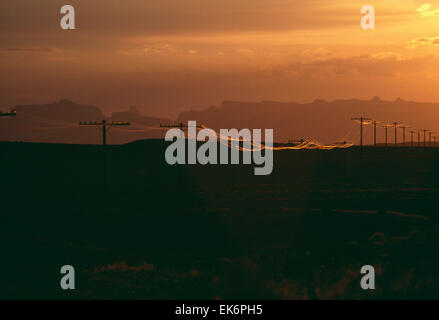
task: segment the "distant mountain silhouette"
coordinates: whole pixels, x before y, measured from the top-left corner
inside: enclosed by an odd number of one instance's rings
[[[439,133],[439,103],[422,103],[405,101],[399,98],[394,101],[383,101],[379,97],[375,97],[370,100],[337,100],[330,102],[318,99],[310,103],[284,103],[272,101],[253,102],[224,101],[221,108],[211,107],[201,111],[189,111],[181,113],[177,120],[184,122],[188,120],[194,120],[216,130],[223,128],[274,128],[276,141],[287,141],[291,139],[310,138],[329,143],[346,140],[358,143],[359,139],[359,124],[351,120],[351,117],[358,116],[368,117],[385,122],[399,121],[411,126],[414,129],[407,129],[406,134],[407,142],[410,138],[409,130],[420,129],[432,129]],[[365,143],[373,143],[373,126],[365,126]],[[384,128],[377,128],[378,141],[384,142]],[[388,134],[389,144],[394,141],[394,129],[389,127]],[[398,129],[398,140],[402,142],[402,129]]]
[[[394,101],[384,101],[377,97],[367,100],[358,99],[327,101],[318,99],[310,103],[285,103],[272,101],[252,102],[224,101],[221,107],[212,106],[203,110],[182,112],[175,121],[185,123],[189,120],[194,120],[216,130],[223,128],[262,128],[273,128],[275,132],[275,141],[282,142],[298,139],[314,139],[324,143],[329,143],[346,141],[359,142],[359,124],[351,120],[351,117],[363,116],[387,122],[399,121],[411,126],[406,132],[406,142],[410,140],[409,130],[418,129],[431,129],[439,133],[439,103],[425,103],[405,101],[399,98]],[[158,128],[160,124],[174,122],[168,119],[145,116],[134,106],[125,111],[114,112],[107,119],[98,107],[77,104],[67,99],[62,100],[49,104],[16,106],[17,117],[0,119],[0,140],[101,144],[101,133],[95,127],[78,127],[78,121],[100,121],[105,118],[110,121],[131,121],[132,127],[112,128],[108,137],[108,144],[119,144],[141,139],[164,138],[165,131]],[[366,144],[374,143],[372,126],[365,126],[364,139]],[[394,143],[394,128],[388,128],[388,144]],[[384,129],[379,127],[377,131],[378,142],[384,142]],[[402,130],[398,129],[398,142],[402,142]],[[8,111],[8,107],[1,110]],[[416,133],[413,139],[417,140]]]
[[[152,117],[142,115],[140,111],[134,106],[130,106],[128,111],[117,112],[113,112],[112,115],[111,120],[116,121],[128,121],[149,126],[156,126],[160,124],[161,123],[165,123],[170,121],[169,119]]]
[[[46,142],[92,144],[100,144],[102,139],[100,131],[93,127],[79,127],[78,123],[81,121],[101,121],[105,119],[108,121],[130,121],[132,125],[129,127],[119,128],[115,127],[110,130],[107,141],[111,144],[119,144],[141,139],[154,138],[163,137],[163,131],[155,129],[162,123],[171,121],[167,119],[148,117],[141,114],[135,107],[131,107],[128,111],[118,112],[114,112],[111,117],[106,117],[98,107],[89,105],[83,105],[77,104],[68,99],[62,99],[56,102],[48,104],[32,105],[20,105],[13,107],[17,113],[15,117],[1,119],[0,128],[0,140],[35,142]]]
[[[83,121],[84,119],[92,121],[102,120],[104,116],[100,109],[95,106],[77,104],[68,99],[62,99],[51,104],[43,105],[20,105],[14,107],[18,114],[22,114],[31,117],[36,117],[49,120],[73,122]]]

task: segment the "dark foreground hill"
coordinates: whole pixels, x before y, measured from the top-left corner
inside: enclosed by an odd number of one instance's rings
[[[134,298],[151,299],[204,298],[333,299],[350,298],[439,298],[439,257],[439,219],[437,208],[439,197],[439,149],[407,148],[373,148],[324,151],[288,151],[275,153],[274,173],[269,177],[255,177],[252,166],[169,166],[164,162],[165,141],[150,140],[106,148],[106,163],[101,146],[15,143],[0,143],[1,190],[2,200],[0,240],[2,244],[1,298]],[[76,268],[76,290],[67,292],[60,290],[60,267],[68,263]],[[360,287],[361,265],[374,265],[376,272],[376,291],[363,291]]]

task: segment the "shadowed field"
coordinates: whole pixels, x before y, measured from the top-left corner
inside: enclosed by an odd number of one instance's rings
[[[168,166],[164,159],[166,141],[150,140],[118,146],[108,146],[105,153],[101,146],[17,143],[0,143],[1,187],[2,203],[0,232],[2,251],[0,298],[52,298],[73,299],[92,298],[177,299],[253,298],[262,299],[439,298],[439,218],[436,205],[439,199],[439,148],[374,148],[321,151],[304,150],[274,152],[274,174],[264,177],[253,175],[253,166]],[[63,292],[59,287],[61,265],[72,264],[76,270],[76,291]],[[360,267],[366,264],[374,265],[377,275],[375,292],[360,289]]]

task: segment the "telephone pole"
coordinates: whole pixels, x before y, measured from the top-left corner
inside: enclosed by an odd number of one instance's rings
[[[161,129],[162,128],[180,128],[181,132],[182,130],[181,137],[182,139],[184,136],[184,128],[188,127],[181,122],[180,124],[170,124],[168,125],[160,124]]]
[[[15,117],[16,115],[16,111],[14,110],[12,110],[8,113],[4,113],[0,111],[0,117]]]
[[[374,127],[374,144],[375,148],[377,146],[376,131],[377,121],[375,120],[373,121]]]
[[[108,122],[105,120],[101,121],[103,122],[80,122],[79,125],[82,126],[94,126],[98,128],[98,129],[102,131],[102,142],[103,146],[106,146],[107,142],[107,133],[110,128],[114,126],[129,126],[131,122]]]
[[[184,132],[184,129],[189,127],[188,125],[184,125],[182,122],[178,124],[170,124],[166,125],[164,124],[160,124],[160,127],[163,128],[180,128],[181,131]],[[201,129],[204,127],[200,125],[198,125],[196,126],[196,128]],[[181,134],[184,136],[184,133]]]
[[[425,129],[420,130],[424,132],[424,149],[426,146],[426,133],[430,131],[431,130]]]
[[[165,128],[180,128],[182,130],[189,127],[188,125],[184,125],[183,123],[178,123],[180,124],[167,124],[169,125],[160,124],[160,127]],[[204,127],[200,125],[198,125],[194,127],[199,128],[200,128],[200,129]]]
[[[414,145],[414,140],[413,139],[414,133],[415,133],[417,132],[412,130],[410,131],[411,137],[411,147],[415,146]]]
[[[383,126],[385,130],[385,147],[389,146],[388,145],[388,128],[392,125],[385,123],[387,124],[383,124]]]
[[[8,113],[6,113],[0,112],[0,117],[9,117],[16,116],[16,111],[14,110],[12,110]]]
[[[288,143],[291,144],[302,144],[304,141],[303,137],[302,139],[292,140],[288,140]]]
[[[351,120],[360,121],[360,147],[362,150],[363,146],[363,124],[369,124],[372,119],[363,117],[362,116],[360,117],[355,117],[351,118]]]
[[[185,125],[181,122],[182,123],[176,124],[170,124],[168,125],[160,124],[161,129],[162,128],[180,128],[182,131],[189,126]]]
[[[102,142],[103,148],[102,159],[103,181],[102,179],[103,187],[103,192],[104,194],[108,191],[107,186],[107,150],[106,146],[107,142],[107,133],[110,128],[114,126],[129,126],[131,122],[108,122],[104,119],[103,121],[99,122],[79,122],[79,126],[94,126],[98,128],[98,129],[102,131]]]
[[[403,134],[403,147],[407,146],[406,145],[406,129],[410,127],[410,126],[405,125],[401,125],[398,127],[402,128]]]
[[[431,131],[429,133],[429,147],[432,147],[432,134],[435,132]]]
[[[398,124],[399,126],[400,122],[394,122],[392,123],[394,126],[394,139],[395,147],[397,147],[397,132]]]

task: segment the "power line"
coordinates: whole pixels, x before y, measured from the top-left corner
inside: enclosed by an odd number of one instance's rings
[[[0,117],[7,117],[16,116],[16,111],[14,110],[12,110],[8,113],[6,113],[0,112]]]
[[[179,129],[184,130],[184,128],[189,128],[189,126],[182,123],[178,123],[180,124],[160,124],[160,127],[163,128],[181,128]],[[198,128],[202,129],[204,127],[200,125],[197,125],[196,128]]]
[[[362,116],[360,117],[355,117],[351,118],[351,120],[360,121],[360,147],[362,150],[363,146],[363,124],[369,124],[372,119],[363,117]]]
[[[182,135],[183,138],[184,134],[184,128],[189,128],[189,126],[184,124],[182,122],[178,124],[160,124],[160,127],[163,128],[181,128],[179,129],[183,132]],[[199,125],[198,125],[194,128],[203,129],[203,126]]]
[[[105,147],[106,145],[107,138],[106,136],[109,129],[114,126],[127,126],[131,125],[130,122],[121,122],[123,121],[115,122],[108,122],[105,120],[101,121],[103,122],[80,122],[79,125],[82,126],[94,126],[101,130],[103,134],[102,135],[102,142]]]
[[[300,144],[304,143],[305,140],[302,138],[303,139],[289,140],[288,139],[288,143],[291,144]]]

